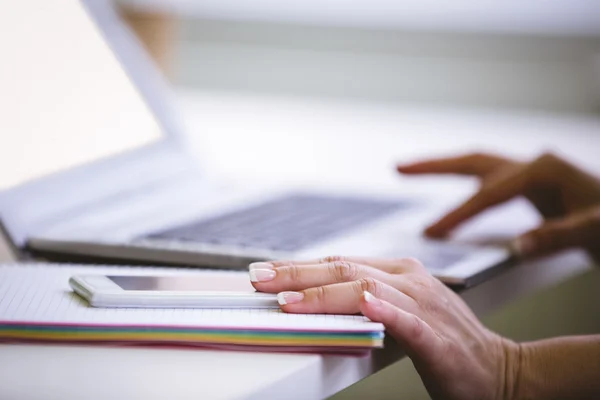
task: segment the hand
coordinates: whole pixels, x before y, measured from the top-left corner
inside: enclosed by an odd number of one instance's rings
[[[480,190],[472,197],[428,228],[426,234],[433,237],[442,237],[462,223],[488,208],[507,201],[516,196],[523,195],[535,206],[547,221],[544,225],[519,237],[515,242],[516,250],[523,256],[539,255],[571,247],[582,247],[588,250],[596,259],[600,259],[600,181],[569,163],[551,154],[546,154],[529,163],[524,163],[486,154],[472,154],[466,156],[425,161],[407,165],[398,166],[398,171],[405,174],[428,174],[433,173],[470,175],[480,177],[482,184]]]
[[[371,320],[384,323],[387,331],[405,348],[407,354],[412,360],[432,398],[451,399],[496,399],[507,398],[511,395],[520,349],[518,345],[491,332],[482,325],[461,298],[432,276],[427,271],[418,261],[412,259],[386,260],[330,257],[324,259],[305,262],[288,262],[255,263],[250,266],[250,277],[253,285],[258,291],[277,293],[282,310],[292,313],[321,313],[354,314],[360,312]]]

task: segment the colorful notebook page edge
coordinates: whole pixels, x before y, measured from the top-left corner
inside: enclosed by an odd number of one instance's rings
[[[252,334],[266,336],[272,335],[275,336],[287,335],[313,337],[323,336],[350,337],[378,336],[384,332],[378,331],[298,331],[285,329],[277,330],[240,329],[212,328],[203,328],[157,326],[127,325],[71,325],[42,323],[30,324],[5,324],[0,321],[0,331],[13,329],[22,331],[29,330],[56,332],[73,331],[88,332],[138,332],[143,333],[147,332],[171,334],[171,333],[182,334],[193,334],[198,332],[202,332],[218,334]]]
[[[384,334],[380,332],[361,334],[332,334],[324,333],[308,334],[304,331],[299,334],[287,332],[277,332],[233,331],[198,330],[193,332],[140,330],[94,329],[62,329],[52,329],[45,325],[41,330],[34,326],[20,327],[12,327],[0,326],[0,339],[9,340],[67,341],[106,342],[115,342],[178,343],[203,343],[236,345],[287,346],[338,347],[348,348],[352,347],[371,348],[382,347]]]
[[[356,329],[348,330],[336,329],[335,327],[318,329],[298,329],[278,327],[272,327],[248,328],[232,326],[183,325],[149,324],[101,324],[81,323],[59,322],[44,322],[0,320],[0,327],[5,326],[17,326],[21,327],[34,326],[40,327],[44,326],[55,327],[62,327],[66,329],[77,328],[85,328],[87,327],[96,329],[100,328],[113,329],[135,329],[166,330],[170,331],[175,330],[212,330],[243,331],[270,332],[276,331],[279,332],[291,332],[298,333],[302,332],[311,333],[336,333],[361,334],[375,332],[383,332],[385,329],[382,323],[372,323],[371,326],[377,329]]]

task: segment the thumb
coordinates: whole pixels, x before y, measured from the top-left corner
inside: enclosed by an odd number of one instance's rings
[[[524,234],[516,239],[514,245],[515,250],[519,256],[526,257],[542,255],[574,247],[589,247],[594,241],[600,239],[600,208],[594,208],[594,209],[574,214],[566,218],[547,222],[541,226]]]
[[[363,315],[375,322],[380,322],[384,324],[387,330],[400,344],[404,346],[407,353],[414,361],[417,360],[427,364],[435,362],[436,354],[439,358],[439,351],[441,344],[440,338],[427,323],[417,316],[407,312],[397,307],[386,301],[381,300],[377,298],[370,293],[365,291],[361,299],[360,308]]]

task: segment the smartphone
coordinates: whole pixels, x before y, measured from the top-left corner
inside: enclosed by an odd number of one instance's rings
[[[149,308],[279,308],[275,294],[261,293],[254,290],[247,277],[236,274],[230,275],[208,276],[127,276],[77,275],[70,278],[69,283],[72,289],[93,307],[114,308],[130,307]]]

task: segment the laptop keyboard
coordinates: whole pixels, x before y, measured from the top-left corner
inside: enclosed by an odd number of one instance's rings
[[[175,240],[229,246],[266,249],[278,251],[294,251],[311,246],[346,230],[354,229],[370,221],[409,206],[407,202],[396,202],[367,199],[317,196],[313,195],[291,195],[248,208],[212,218],[204,219],[171,229],[148,235],[146,239]]]

